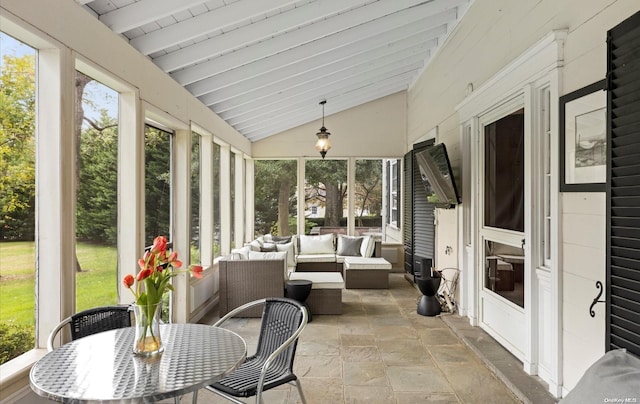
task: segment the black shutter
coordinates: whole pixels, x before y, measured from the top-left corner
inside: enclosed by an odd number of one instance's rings
[[[414,224],[413,237],[413,245],[414,263],[417,257],[422,258],[429,258],[433,260],[434,256],[435,235],[434,220],[434,213],[435,205],[428,202],[426,189],[421,176],[418,165],[415,161],[415,156],[414,158],[413,170],[414,188],[413,215]],[[418,149],[414,149],[414,153],[425,149]]]
[[[404,188],[403,195],[403,233],[404,255],[404,261],[405,273],[413,282],[413,152],[411,151],[404,155],[403,162],[403,184]]]
[[[413,269],[414,273],[420,271],[423,265],[425,259],[430,260],[429,266],[433,265],[435,245],[434,204],[428,202],[426,188],[421,176],[419,167],[415,159],[415,153],[422,151],[434,144],[434,139],[414,145],[413,150],[413,208]]]
[[[607,316],[606,350],[624,348],[640,357],[640,13],[637,13],[609,31],[607,39],[608,57],[607,85],[608,136],[607,215]]]

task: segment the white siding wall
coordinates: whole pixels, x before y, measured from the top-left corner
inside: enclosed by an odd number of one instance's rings
[[[563,311],[563,375],[565,392],[570,390],[577,382],[586,369],[590,365],[604,353],[605,343],[605,304],[599,304],[594,307],[595,318],[590,317],[588,308],[598,292],[594,283],[599,280],[605,285],[605,254],[605,221],[605,193],[564,193],[562,199],[563,212],[562,225],[563,230],[562,241],[563,257],[562,261],[563,273],[563,297],[562,301]]]
[[[557,29],[569,29],[565,44],[561,96],[605,77],[606,69],[606,31],[639,10],[640,4],[635,0],[548,0],[534,1],[476,0],[467,12],[463,20],[408,92],[407,144],[411,144],[437,126],[439,141],[446,143],[454,170],[459,172],[461,164],[460,123],[454,107],[464,99],[469,87],[477,88],[494,74],[551,31]],[[574,194],[566,192],[563,196],[560,222],[562,226],[561,244],[564,249],[561,262],[563,288],[562,307],[562,332],[563,338],[562,359],[564,392],[569,391],[592,362],[604,353],[604,305],[595,306],[596,316],[593,320],[588,313],[589,304],[596,294],[595,280],[605,281],[605,195],[601,193]]]

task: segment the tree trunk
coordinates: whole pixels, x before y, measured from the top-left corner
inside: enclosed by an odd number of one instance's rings
[[[290,187],[290,183],[289,179],[281,179],[278,197],[278,236],[287,236],[291,234],[289,223],[289,203]]]
[[[81,142],[82,124],[84,120],[84,112],[82,102],[84,90],[87,84],[93,80],[91,77],[87,76],[80,72],[76,71],[75,84],[76,95],[75,100],[75,123],[74,127],[75,145],[75,176],[74,180],[75,196],[77,202],[80,183],[80,162]],[[82,270],[76,252],[76,272],[81,272]]]
[[[326,195],[325,208],[325,227],[340,227],[340,219],[342,216],[342,210],[340,194],[341,194],[338,185],[329,184],[325,184]]]

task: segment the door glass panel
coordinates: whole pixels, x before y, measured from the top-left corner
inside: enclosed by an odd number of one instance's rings
[[[485,226],[522,232],[524,231],[524,109],[520,109],[486,126],[484,140],[485,158],[484,183],[484,222]]]
[[[487,240],[485,243],[485,260],[484,287],[492,291],[515,304],[524,308],[524,268],[525,256],[522,248]]]

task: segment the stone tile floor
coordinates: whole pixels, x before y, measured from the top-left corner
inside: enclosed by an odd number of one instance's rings
[[[448,313],[437,317],[426,317],[416,314],[416,308],[420,293],[398,273],[391,273],[389,290],[343,290],[343,314],[338,316],[314,316],[301,336],[294,369],[301,380],[308,404],[366,403],[399,404],[436,402],[441,403],[526,403],[543,404],[556,402],[546,391],[546,387],[537,378],[526,375],[522,370],[522,364],[478,327],[471,327],[466,319]],[[246,339],[250,353],[255,349],[259,328],[259,319],[235,319],[226,324]],[[286,385],[265,393],[263,397],[265,403],[300,403],[296,388]],[[198,403],[227,403],[229,402],[204,389],[198,392]],[[50,401],[31,393],[20,402],[43,403]],[[215,310],[200,321],[212,325],[219,318]],[[192,393],[182,397],[181,402],[191,402]],[[172,398],[162,403],[174,403]]]
[[[383,290],[343,290],[343,314],[336,316],[315,315],[301,336],[295,363],[295,372],[299,376],[308,403],[363,403],[400,404],[434,402],[443,403],[517,403],[530,400],[516,396],[465,341],[443,320],[448,314],[437,317],[424,317],[415,313],[419,292],[397,272],[390,275],[390,288]],[[259,319],[233,319],[227,326],[246,338],[250,354],[257,341]],[[294,386],[286,385],[265,393],[264,401],[270,403],[296,403],[301,401]],[[200,390],[199,403],[222,403],[228,402],[205,390]],[[213,313],[201,322],[214,323],[218,314]],[[189,394],[182,401],[191,400]]]

